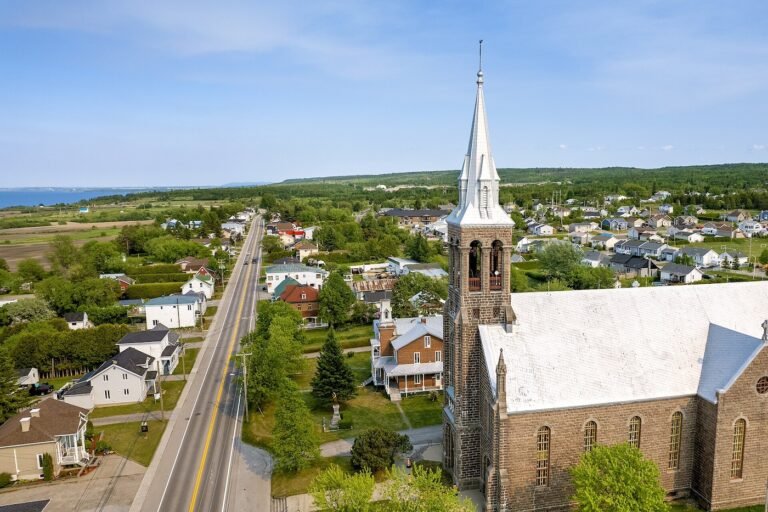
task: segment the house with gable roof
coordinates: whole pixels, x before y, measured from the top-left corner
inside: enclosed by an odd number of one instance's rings
[[[371,368],[373,384],[384,388],[388,396],[394,401],[399,401],[401,396],[411,394],[443,389],[443,315],[393,319],[390,300],[382,300],[380,308],[380,318],[373,322],[374,336],[371,340]]]
[[[147,329],[151,329],[161,324],[171,328],[195,327],[198,319],[205,311],[205,303],[198,293],[190,291],[184,294],[178,294],[155,298],[148,301],[144,304],[144,308],[146,319]]]
[[[194,292],[199,292],[204,294],[206,298],[210,300],[213,296],[215,292],[215,281],[211,274],[198,272],[185,283],[181,287],[181,293]]]
[[[179,342],[179,335],[160,323],[153,328],[145,331],[130,332],[117,342],[118,347],[121,352],[130,348],[138,350],[150,356],[154,359],[159,362],[159,369],[163,375],[170,375],[175,369],[178,364],[182,348]]]
[[[73,386],[62,393],[60,398],[66,403],[89,410],[95,406],[124,404],[142,402],[151,393],[155,393],[157,374],[155,359],[147,354],[132,347],[128,347],[104,362],[95,370],[88,373],[77,381]]]

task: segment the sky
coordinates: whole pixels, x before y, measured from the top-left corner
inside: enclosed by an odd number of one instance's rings
[[[648,167],[711,163],[768,161],[768,2],[761,0],[568,1],[368,0],[305,1],[175,0],[0,0],[0,186],[198,186],[316,176],[458,169],[466,149],[474,101],[479,39],[484,39],[485,96],[495,160],[498,167],[601,167],[614,165]]]

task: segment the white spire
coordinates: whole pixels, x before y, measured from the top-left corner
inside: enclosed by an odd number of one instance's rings
[[[482,39],[480,45],[480,67],[477,74],[477,93],[473,120],[468,148],[459,178],[459,204],[447,219],[449,223],[465,225],[505,225],[514,226],[514,223],[499,204],[499,178],[491,152],[488,130],[483,88],[484,78],[482,67]]]

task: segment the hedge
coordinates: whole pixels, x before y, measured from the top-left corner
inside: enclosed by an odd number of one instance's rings
[[[149,299],[171,294],[181,292],[181,286],[177,283],[153,283],[151,284],[136,284],[129,287],[126,292],[125,295],[127,299]]]
[[[140,267],[130,267],[126,272],[127,275],[132,276],[147,274],[153,274],[176,273],[180,272],[180,266],[175,264],[154,264]]]
[[[191,275],[184,273],[180,273],[168,273],[146,274],[140,274],[135,277],[136,284],[161,283],[180,283],[185,282],[190,279]]]
[[[8,473],[0,473],[0,488],[2,488],[6,487],[11,484],[12,480],[11,475]]]

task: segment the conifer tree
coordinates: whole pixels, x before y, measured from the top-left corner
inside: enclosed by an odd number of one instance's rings
[[[18,410],[27,406],[31,403],[31,397],[25,389],[20,389],[17,384],[17,376],[11,358],[5,350],[0,350],[0,423],[4,422],[10,417],[16,414]]]
[[[339,402],[346,402],[356,394],[354,376],[344,357],[341,347],[336,339],[334,329],[330,328],[318,359],[316,372],[311,382],[312,394],[316,397],[326,402],[331,402],[335,396]]]

